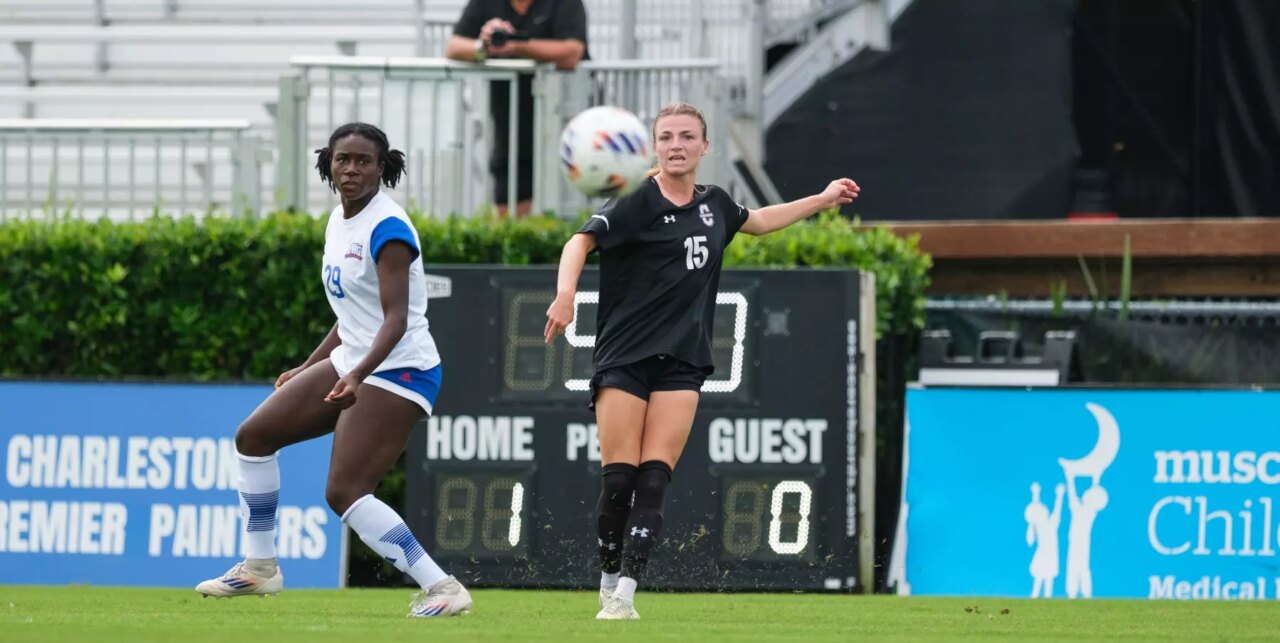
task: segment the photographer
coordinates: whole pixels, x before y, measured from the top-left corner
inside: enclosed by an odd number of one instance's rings
[[[525,58],[554,63],[559,70],[573,70],[580,60],[588,59],[586,16],[582,0],[470,0],[456,25],[446,49],[446,56],[453,60],[482,62],[490,58]],[[501,216],[507,215],[510,127],[509,100],[510,82],[491,82],[490,110],[494,123],[494,148],[491,155],[490,168],[495,181],[494,201]],[[528,215],[533,186],[533,104],[531,76],[521,76],[517,91],[518,124],[517,195],[517,216]]]

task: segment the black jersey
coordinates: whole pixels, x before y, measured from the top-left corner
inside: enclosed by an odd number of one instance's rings
[[[650,178],[634,193],[606,204],[579,231],[594,234],[601,255],[599,304],[594,358],[596,370],[629,364],[660,354],[670,355],[710,373],[714,370],[711,353],[711,337],[724,249],[746,221],[748,211],[717,186],[696,186],[692,202],[678,207],[664,197],[655,179]]]

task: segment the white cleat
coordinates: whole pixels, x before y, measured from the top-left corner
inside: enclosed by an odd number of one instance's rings
[[[221,577],[204,581],[195,587],[196,591],[207,597],[212,596],[220,598],[253,595],[265,596],[278,594],[284,587],[283,577],[278,567],[274,575],[269,578],[257,575],[246,567],[245,562],[236,564]]]
[[[596,620],[638,620],[640,617],[634,607],[634,601],[630,599],[626,599],[615,596],[611,594],[600,611],[596,616]]]
[[[599,605],[602,610],[608,601],[612,597],[614,593],[614,589],[606,588],[601,588],[599,591]]]
[[[408,617],[434,617],[451,616],[468,612],[473,604],[469,591],[459,582],[452,575],[438,582],[426,591],[415,594],[410,606]]]

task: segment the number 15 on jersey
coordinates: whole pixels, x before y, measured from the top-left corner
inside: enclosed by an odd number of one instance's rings
[[[684,240],[684,244],[686,251],[686,266],[688,270],[700,269],[705,266],[709,257],[709,250],[706,245],[707,237],[702,235],[688,237]]]

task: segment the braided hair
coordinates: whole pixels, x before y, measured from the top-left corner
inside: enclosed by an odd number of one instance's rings
[[[332,160],[333,150],[339,140],[352,135],[360,136],[373,143],[378,148],[378,160],[383,166],[381,180],[388,188],[394,188],[400,181],[405,171],[406,162],[404,152],[391,149],[386,134],[376,126],[359,122],[352,122],[339,127],[332,133],[327,146],[316,150],[318,156],[316,167],[322,180],[336,193],[332,172]]]

